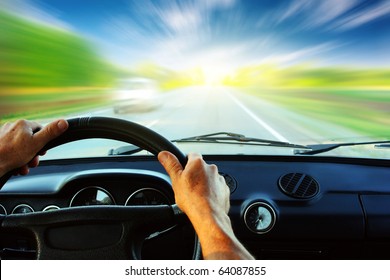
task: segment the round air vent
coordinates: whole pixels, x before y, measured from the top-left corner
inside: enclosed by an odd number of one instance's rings
[[[279,180],[279,186],[282,191],[287,195],[296,198],[301,199],[305,199],[312,198],[319,193],[319,185],[317,181],[312,177],[306,174],[298,173],[289,173],[282,176]]]
[[[232,193],[236,190],[237,186],[237,182],[235,178],[228,174],[220,172],[219,174],[224,177],[226,183],[230,190],[230,193]]]

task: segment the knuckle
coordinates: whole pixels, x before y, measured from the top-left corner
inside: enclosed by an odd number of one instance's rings
[[[52,126],[47,126],[45,130],[46,130],[46,134],[50,137],[56,136],[55,135],[55,131]]]
[[[212,172],[218,173],[218,167],[214,164],[210,164],[209,167]]]
[[[21,120],[17,120],[14,124],[16,125],[14,126],[20,127],[24,127],[28,125],[28,121],[24,119],[19,119]]]

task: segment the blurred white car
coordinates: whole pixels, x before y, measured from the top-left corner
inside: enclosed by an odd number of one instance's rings
[[[114,111],[116,114],[136,112],[149,111],[156,109],[159,105],[159,97],[158,92],[159,92],[157,84],[154,80],[146,78],[131,78],[127,79],[120,80],[118,84],[118,88],[115,93],[116,98],[117,102],[114,106]]]

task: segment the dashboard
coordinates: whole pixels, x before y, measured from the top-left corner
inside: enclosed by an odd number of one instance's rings
[[[207,162],[216,164],[226,181],[231,193],[231,208],[229,213],[235,233],[239,239],[256,258],[263,259],[373,259],[390,258],[390,161],[382,160],[295,156],[211,156],[203,156]],[[162,167],[154,157],[144,156],[118,156],[114,157],[56,160],[44,161],[27,176],[12,177],[0,191],[1,218],[2,222],[1,239],[2,259],[12,258],[21,259],[36,258],[36,238],[30,232],[4,226],[7,217],[72,208],[76,209],[97,206],[154,206],[174,204],[174,196],[169,179]],[[143,244],[142,259],[191,259],[197,243],[195,233],[187,220],[179,225],[149,236]],[[99,226],[88,232],[88,239],[95,239],[94,244],[104,240],[99,237],[104,235],[105,229]],[[69,233],[66,243],[77,237],[75,233]]]

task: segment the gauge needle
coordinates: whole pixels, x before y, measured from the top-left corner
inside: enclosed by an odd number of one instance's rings
[[[263,228],[263,224],[262,219],[263,221],[261,214],[256,221],[255,224],[257,229],[261,229]]]

